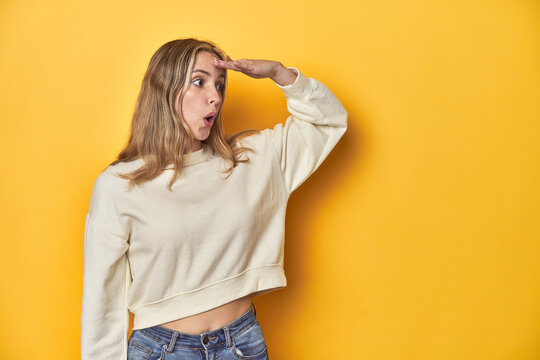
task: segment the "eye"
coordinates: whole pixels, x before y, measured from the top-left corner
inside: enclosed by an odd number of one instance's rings
[[[196,79],[193,81],[193,85],[194,84],[197,86],[202,86],[203,80],[201,79]]]
[[[224,84],[218,83],[216,86],[216,87],[218,90],[218,91],[222,92],[224,89]]]

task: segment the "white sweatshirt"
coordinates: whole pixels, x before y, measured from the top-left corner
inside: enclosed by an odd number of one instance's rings
[[[150,327],[209,310],[249,294],[260,295],[287,286],[283,268],[284,232],[286,206],[290,194],[316,170],[346,131],[348,114],[337,98],[319,81],[306,77],[295,68],[290,68],[298,73],[295,83],[285,86],[276,85],[285,93],[290,114],[285,123],[241,139],[239,143],[255,150],[242,155],[249,158],[248,162],[238,164],[226,180],[223,171],[229,164],[204,144],[201,150],[193,152],[171,192],[166,188],[173,172],[168,168],[156,178],[138,187],[127,190],[128,181],[115,176],[117,172],[128,173],[144,163],[140,160],[110,166],[100,174],[94,182],[84,233],[84,272],[81,323],[81,360],[127,359],[129,311],[134,313],[134,329]]]

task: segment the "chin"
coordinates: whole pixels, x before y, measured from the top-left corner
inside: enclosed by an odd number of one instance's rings
[[[201,141],[207,140],[210,136],[210,132],[207,133],[209,134],[199,136],[198,139]]]

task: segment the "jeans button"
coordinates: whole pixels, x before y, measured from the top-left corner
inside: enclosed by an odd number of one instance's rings
[[[203,339],[203,343],[204,345],[208,344],[209,340],[208,336],[206,334]]]

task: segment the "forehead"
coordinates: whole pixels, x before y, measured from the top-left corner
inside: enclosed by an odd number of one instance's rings
[[[207,73],[215,77],[225,77],[225,70],[220,68],[216,67],[213,62],[213,58],[218,56],[214,54],[207,51],[200,51],[196,56],[194,65],[193,70],[193,74]]]

